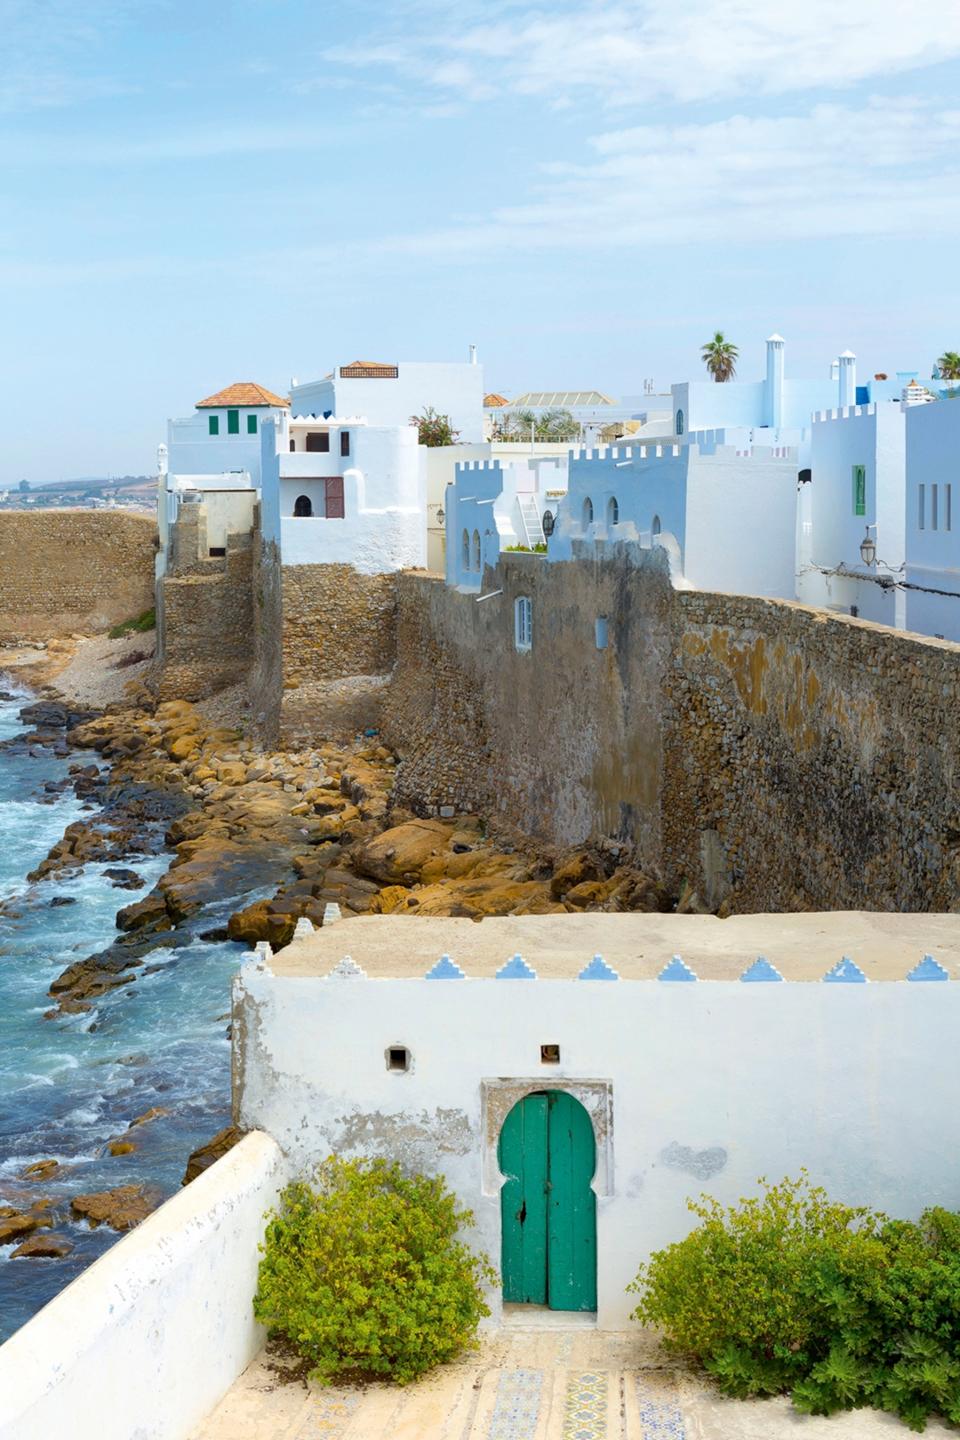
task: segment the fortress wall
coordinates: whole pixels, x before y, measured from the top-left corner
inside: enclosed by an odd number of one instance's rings
[[[398,585],[398,666],[385,704],[384,737],[399,751],[398,800],[426,813],[446,806],[478,810],[498,826],[560,847],[606,838],[663,875],[679,894],[686,881],[709,907],[735,912],[801,909],[946,910],[960,906],[960,743],[955,722],[960,689],[960,647],[785,602],[671,589],[661,553],[589,546],[572,563],[548,564],[536,556],[509,555],[485,575],[480,602],[426,577],[405,574]],[[522,594],[533,602],[533,647],[525,654],[514,649],[514,604]],[[608,647],[596,648],[595,621],[607,619]]]
[[[153,607],[156,522],[152,517],[121,511],[46,510],[0,513],[0,638],[46,639],[78,631],[101,631]]]
[[[226,556],[179,574],[169,574],[161,580],[163,623],[163,657],[158,669],[157,692],[161,699],[201,700],[245,678],[254,660],[255,643],[254,628],[253,551],[250,537],[229,536]]]

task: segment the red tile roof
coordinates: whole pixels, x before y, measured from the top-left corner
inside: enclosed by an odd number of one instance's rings
[[[195,408],[213,408],[236,407],[240,408],[275,407],[289,408],[289,401],[252,382],[238,382],[198,402]]]

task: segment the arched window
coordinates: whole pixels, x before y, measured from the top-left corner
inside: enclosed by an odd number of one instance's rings
[[[616,497],[611,497],[608,502],[607,509],[607,523],[608,527],[617,525],[619,522],[619,506]]]
[[[295,440],[292,436],[289,441],[289,448],[290,452],[295,452],[296,448],[296,444]]]
[[[676,413],[676,433],[678,436],[684,434],[685,422],[684,413],[682,409],[678,409]]]
[[[464,529],[462,533],[462,565],[464,570],[470,570],[470,536],[468,530]]]
[[[661,521],[659,515],[654,515],[651,525],[651,532],[654,536],[661,534]]]
[[[481,568],[481,544],[479,532],[474,530],[472,540],[472,557],[473,563],[472,567],[475,571],[479,572]]]
[[[295,501],[293,513],[295,517],[311,517],[313,513],[312,503],[309,497],[305,495],[299,495]]]
[[[593,522],[594,516],[594,511],[591,497],[586,497],[583,502],[582,513],[582,525],[584,529],[588,528]]]

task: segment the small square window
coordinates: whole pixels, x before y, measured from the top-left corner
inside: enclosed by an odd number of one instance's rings
[[[541,1044],[540,1049],[540,1058],[542,1064],[560,1064],[560,1046],[556,1043],[550,1044]]]
[[[528,597],[519,597],[515,603],[515,648],[519,651],[529,651],[532,647],[532,600]]]
[[[208,435],[215,436],[219,434],[219,416],[215,415],[210,415],[208,418]]]
[[[411,1055],[408,1048],[400,1045],[388,1047],[386,1054],[386,1062],[388,1071],[395,1073],[405,1073],[409,1071],[411,1062]]]
[[[258,429],[257,420],[257,416],[253,414],[247,415],[247,433],[255,435]]]
[[[608,642],[608,622],[607,617],[598,617],[595,622],[595,642],[597,650],[603,650],[607,648]]]
[[[239,434],[239,410],[228,410],[227,415],[227,428],[228,434]]]

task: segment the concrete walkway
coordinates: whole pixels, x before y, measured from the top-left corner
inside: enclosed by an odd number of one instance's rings
[[[505,1329],[484,1340],[479,1351],[406,1389],[376,1385],[361,1389],[323,1388],[284,1377],[284,1363],[263,1352],[190,1440],[780,1440],[907,1440],[910,1432],[893,1417],[866,1410],[820,1419],[794,1413],[788,1401],[736,1402],[717,1396],[699,1378],[666,1365],[654,1342],[640,1333],[614,1334],[588,1330],[516,1329]],[[958,1434],[934,1422],[925,1431],[930,1440]]]

